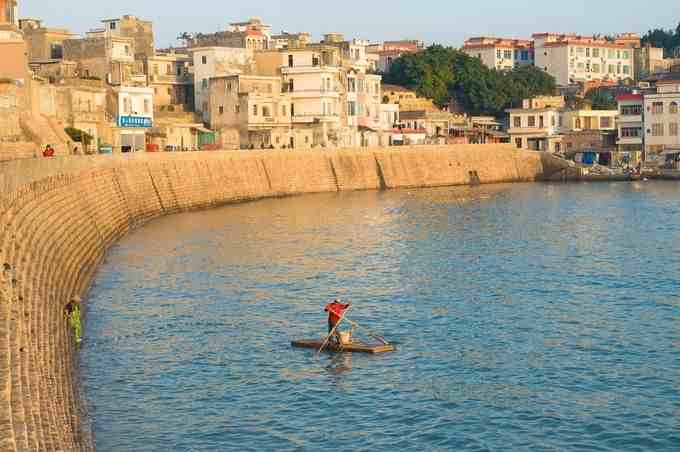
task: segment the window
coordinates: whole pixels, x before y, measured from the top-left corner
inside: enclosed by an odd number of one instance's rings
[[[616,57],[616,51],[613,49],[609,49],[608,52],[608,58],[612,59]]]
[[[159,73],[159,68],[157,64],[154,64],[153,67],[153,73],[154,75],[158,75]]]
[[[288,65],[289,67],[293,67],[294,65],[294,55],[288,55]]]
[[[150,104],[149,99],[144,99],[143,104],[144,113],[147,114],[149,113],[150,109]]]
[[[678,112],[678,104],[675,102],[671,102],[669,108],[669,113],[672,114],[677,114]]]
[[[224,113],[224,108],[223,106],[219,106],[219,115],[223,115]]]
[[[592,57],[597,58],[601,57],[600,56],[600,49],[596,48],[593,48],[592,51]]]
[[[521,59],[522,61],[526,61],[529,60],[529,52],[527,51],[522,51],[521,54]]]
[[[513,54],[511,50],[505,50],[503,55],[504,57],[504,59],[511,59],[513,58]]]
[[[129,55],[129,46],[127,45],[125,45],[124,50],[125,55]]]
[[[497,59],[502,59],[502,51],[499,49],[497,49],[496,53]]]
[[[173,88],[169,87],[167,89],[167,93],[170,97],[172,94],[172,89]]]
[[[609,65],[608,66],[608,73],[610,74],[614,74],[616,71],[616,66],[611,64]]]
[[[266,117],[267,118],[271,116],[269,107],[265,106],[263,106],[262,109],[262,116]]]
[[[581,119],[579,118],[577,118],[575,122],[575,127],[573,128],[577,129],[577,130],[582,128]]]
[[[630,55],[629,51],[623,51],[622,56],[623,54],[623,59],[627,59],[626,60],[630,59]]]
[[[617,59],[621,59],[621,51],[619,50],[617,50],[616,57]]]
[[[207,89],[208,87],[208,81],[207,79],[203,79],[202,82],[202,87],[203,89]]]
[[[290,114],[291,116],[295,116],[295,108],[294,104],[291,104],[290,110]]]
[[[664,106],[663,102],[656,102],[652,103],[651,113],[654,114],[663,114],[664,112]]]
[[[528,119],[528,127],[535,127],[536,125],[536,120],[535,116],[529,116]]]
[[[229,83],[228,81],[226,89],[227,93],[231,93],[232,89],[232,85],[230,81]]]
[[[641,113],[642,109],[641,105],[628,105],[624,106],[621,106],[621,115],[626,116],[639,116]]]
[[[678,136],[678,123],[669,123],[669,135],[672,136]]]
[[[595,73],[599,73],[601,72],[601,68],[600,64],[593,64],[592,67],[592,72]]]
[[[603,129],[607,129],[612,127],[611,121],[611,117],[600,117],[600,128]]]
[[[621,136],[624,137],[640,137],[641,135],[641,129],[638,127],[629,127],[627,128],[622,128],[621,131]]]
[[[655,123],[657,124],[652,124],[651,134],[655,137],[660,137],[664,136],[664,124],[662,123]]]
[[[207,56],[203,55],[205,56],[202,56],[202,63],[203,65],[207,64]]]
[[[583,55],[585,50],[583,49],[585,48],[577,47],[576,50],[577,55]]]
[[[626,65],[624,65],[623,67],[622,65],[623,73],[623,74],[628,75],[630,74],[630,66]]]
[[[586,57],[590,57],[591,51],[591,49],[590,48],[586,48],[585,51],[585,53]]]
[[[281,109],[281,113],[283,117],[286,117],[287,115],[287,109],[285,105],[283,105]]]
[[[172,70],[172,66],[171,64],[167,64],[166,67],[166,73],[167,75],[171,75],[173,74]]]
[[[234,110],[235,113],[238,114],[240,113],[240,105],[236,104],[238,105],[235,105]]]
[[[585,64],[584,62],[580,62],[577,64],[577,68],[582,71],[585,69]]]
[[[253,116],[257,116],[258,114],[258,107],[255,103],[255,105],[253,105]]]
[[[348,116],[356,116],[357,114],[357,106],[356,102],[352,101],[349,101],[348,104]]]
[[[540,128],[544,128],[545,127],[544,122],[544,117],[545,116],[541,115],[539,117],[539,126]]]
[[[115,30],[116,28],[116,23],[114,22],[110,22],[109,26],[110,30]]]
[[[551,115],[551,126],[554,127],[555,127],[556,123],[555,118],[556,117]]]
[[[517,128],[521,128],[521,117],[517,116],[515,116],[513,120],[514,122],[514,127]]]
[[[62,59],[63,57],[63,48],[61,43],[52,43],[50,47],[50,58],[53,59]]]

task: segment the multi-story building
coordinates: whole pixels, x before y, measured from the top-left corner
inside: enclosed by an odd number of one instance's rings
[[[148,87],[141,87],[121,86],[113,89],[111,102],[108,103],[109,113],[116,118],[117,129],[115,130],[113,146],[123,152],[131,152],[144,151],[146,147],[146,134],[153,126],[154,113],[153,102],[153,89]]]
[[[178,109],[185,111],[194,111],[194,90],[193,75],[190,71],[192,59],[188,54],[178,53],[172,51],[165,53],[157,53],[152,57],[145,58],[145,72],[147,76],[147,85],[154,90],[154,105],[157,109],[163,107],[172,107],[173,110]]]
[[[639,37],[635,41],[633,34],[625,34],[613,41],[604,38],[586,37],[573,34],[539,33],[533,35],[535,55],[535,65],[554,77],[558,85],[567,85],[594,80],[608,80],[619,81],[634,78],[634,50],[635,42],[639,47]]]
[[[632,161],[638,162],[642,159],[644,148],[644,127],[643,114],[644,110],[643,101],[643,95],[637,91],[636,93],[622,94],[617,97],[619,117],[618,122],[618,137],[617,144],[619,153],[626,153],[630,155]]]
[[[242,74],[255,74],[255,63],[253,50],[244,48],[216,47],[191,48],[190,52],[193,62],[194,102],[196,112],[201,114],[203,121],[207,123],[211,123],[210,110],[209,87],[211,78]]]
[[[312,135],[296,134],[293,131],[291,95],[281,90],[281,77],[274,77],[243,75],[210,78],[210,127],[219,133],[221,147],[225,149],[252,148],[259,149],[263,148],[308,147],[312,145]]]
[[[291,116],[295,133],[304,137],[302,141],[298,140],[294,143],[296,147],[317,146],[345,145],[349,134],[356,143],[356,133],[351,134],[350,130],[356,132],[358,124],[356,118],[358,112],[356,91],[358,84],[356,76],[346,77],[341,64],[340,48],[331,46],[316,45],[305,48],[258,52],[255,56],[257,62],[258,74],[282,78],[282,91],[290,95],[291,103]]]
[[[511,39],[490,37],[474,37],[465,41],[462,51],[470,56],[478,58],[483,64],[492,69],[503,70],[511,70],[516,67],[530,65],[534,65],[534,53],[533,42],[528,40]]]
[[[145,21],[133,16],[125,15],[120,18],[102,20],[104,28],[90,32],[92,34],[98,36],[102,34],[107,37],[119,37],[134,39],[134,50],[135,48],[134,59],[141,60],[153,56],[155,52],[153,25],[151,21]]]
[[[27,46],[29,63],[38,62],[44,62],[56,60],[61,60],[63,57],[63,42],[68,39],[78,38],[77,36],[65,29],[53,28],[48,28],[43,26],[41,20],[31,19],[20,19],[19,24],[20,28],[23,33]]]
[[[232,23],[229,30],[212,33],[199,33],[192,36],[186,41],[189,48],[206,47],[227,47],[240,48],[254,50],[261,50],[270,48],[271,29],[270,25],[264,24],[260,18],[252,18],[245,22]]]
[[[82,153],[95,153],[100,140],[107,133],[107,93],[103,83],[97,84],[91,81],[74,79],[68,79],[56,87],[56,118],[66,127],[70,127],[87,133],[92,138],[89,143],[81,142]]]
[[[143,72],[143,65],[135,61],[135,42],[133,38],[108,36],[97,36],[80,39],[71,39],[63,41],[64,51],[64,59],[76,62],[78,74],[82,77],[100,79],[112,85],[120,85],[126,83],[146,83],[146,77]]]
[[[565,110],[564,98],[551,96],[524,100],[522,108],[505,110],[509,115],[509,127],[508,132],[511,141],[517,148],[560,153],[562,149],[562,136],[561,132],[563,118],[562,114]]]
[[[644,94],[643,105],[644,138],[645,156],[646,162],[659,162],[664,151],[671,148],[677,149],[680,145],[680,77],[674,80],[670,78],[656,82],[656,93]]]
[[[643,46],[634,50],[635,54],[635,74],[637,80],[641,80],[652,75],[670,71],[674,60],[669,58],[664,58],[664,48],[656,48],[649,46]]]
[[[16,0],[0,0],[0,56],[0,78],[7,79],[25,80],[28,75],[28,67],[26,43],[21,32],[18,30],[18,22],[16,12]]]

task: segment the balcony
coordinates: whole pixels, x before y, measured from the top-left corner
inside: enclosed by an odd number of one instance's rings
[[[192,84],[192,76],[189,74],[176,75],[174,74],[150,74],[149,77],[149,82],[152,83],[182,84]]]
[[[643,141],[643,138],[641,134],[640,136],[634,137],[621,137],[616,141],[617,145],[642,145]]]
[[[281,73],[284,75],[306,74],[311,73],[336,73],[340,70],[338,66],[330,65],[307,65],[303,66],[281,66]]]
[[[619,123],[642,123],[643,121],[642,115],[641,113],[637,115],[620,115],[618,119]]]
[[[293,123],[303,123],[310,124],[324,122],[336,122],[340,119],[338,114],[313,114],[296,114],[293,118]]]
[[[324,89],[318,89],[298,90],[296,89],[291,92],[288,92],[292,97],[297,99],[314,98],[321,98],[321,97],[338,99],[340,95],[339,89],[332,89],[328,90]]]

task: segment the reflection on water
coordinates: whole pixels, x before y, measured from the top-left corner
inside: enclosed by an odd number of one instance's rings
[[[82,355],[84,381],[99,450],[189,451],[242,450],[611,450],[680,450],[680,345],[679,258],[680,214],[676,184],[639,183],[602,185],[523,185],[330,194],[256,202],[162,219],[134,233],[112,249],[96,281],[87,308],[86,338]],[[313,350],[291,349],[292,339],[325,337],[324,304],[336,295],[354,301],[353,319],[399,344],[397,353],[379,356],[315,354]]]

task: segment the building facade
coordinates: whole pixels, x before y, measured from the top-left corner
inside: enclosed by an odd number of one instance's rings
[[[217,47],[222,47],[239,48],[253,50],[264,50],[270,48],[271,30],[271,26],[263,23],[260,18],[255,17],[243,22],[231,23],[229,30],[212,33],[198,33],[190,37],[187,42],[189,48]]]
[[[633,80],[635,67],[634,62],[634,50],[635,42],[639,47],[639,36],[636,41],[629,33],[622,38],[611,41],[603,38],[587,37],[571,34],[540,33],[533,35],[535,55],[535,65],[554,77],[558,85],[567,85],[595,80],[609,80],[614,81]]]
[[[112,104],[117,127],[114,137],[114,147],[122,152],[137,152],[146,150],[146,134],[153,126],[154,112],[153,89],[146,87],[134,87],[122,86],[113,89],[114,100]]]
[[[209,90],[211,78],[232,75],[247,74],[255,74],[255,63],[253,50],[242,48],[216,47],[192,48],[190,54],[193,61],[194,105],[195,111],[201,114],[204,123],[211,123]]]
[[[53,28],[49,28],[42,26],[41,20],[27,19],[21,19],[19,22],[21,31],[22,31],[27,45],[29,63],[38,62],[44,62],[62,59],[64,54],[63,47],[63,41],[76,38],[77,36],[65,29]]]
[[[680,147],[680,80],[669,79],[656,82],[656,92],[644,95],[643,111],[644,133],[645,161],[652,163],[662,161],[662,155],[665,150]]]
[[[629,153],[636,161],[642,158],[644,150],[644,126],[643,115],[644,109],[642,93],[631,93],[629,94],[622,94],[617,97],[618,110],[619,114],[618,127],[618,134],[617,144],[619,152],[624,153]]]
[[[184,54],[172,52],[159,53],[145,59],[145,73],[147,77],[147,85],[154,90],[154,105],[156,109],[172,107],[172,110],[193,111],[194,107],[194,88],[193,75],[190,71],[192,60],[188,54]]]
[[[534,50],[532,41],[526,40],[486,37],[474,37],[465,41],[462,51],[470,56],[478,58],[483,64],[492,69],[501,70],[511,70],[517,67],[524,66],[533,65],[535,60]]]
[[[311,137],[293,133],[292,121],[291,94],[282,92],[280,77],[243,75],[210,78],[210,127],[218,133],[220,145],[226,149],[252,149],[299,147],[311,147]]]

